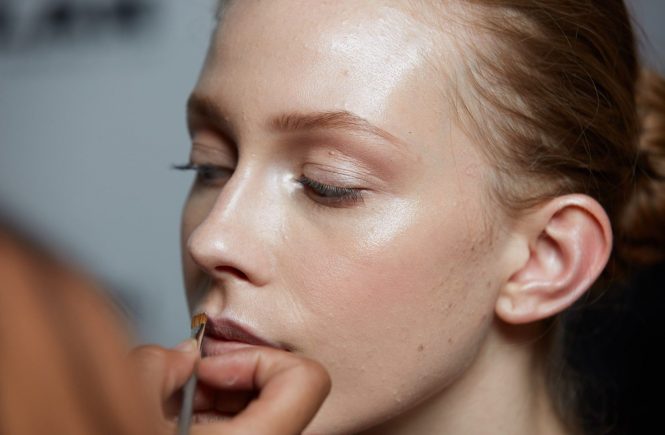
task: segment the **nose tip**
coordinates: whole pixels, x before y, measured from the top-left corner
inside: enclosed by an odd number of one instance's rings
[[[233,264],[229,254],[229,249],[226,242],[222,240],[223,234],[211,229],[207,219],[199,225],[190,236],[188,240],[187,247],[188,252],[196,264],[209,275],[230,274],[244,279],[248,279],[246,273],[239,270],[237,265]]]
[[[245,224],[217,219],[212,213],[191,233],[187,241],[187,253],[198,267],[214,279],[232,279],[249,282],[257,286],[264,285],[269,279],[269,255],[262,249],[257,248],[266,244],[257,239],[257,233],[249,230]]]
[[[255,286],[263,286],[275,277],[278,254],[284,244],[276,240],[281,232],[277,230],[286,218],[285,201],[280,200],[283,193],[282,183],[275,180],[275,174],[252,159],[239,162],[233,175],[216,195],[208,197],[207,203],[198,203],[201,209],[193,211],[187,227],[191,230],[187,238],[188,253],[201,269],[212,277],[244,280]]]

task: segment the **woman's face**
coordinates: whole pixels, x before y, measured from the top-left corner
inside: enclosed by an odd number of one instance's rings
[[[211,317],[233,319],[259,335],[324,364],[334,382],[331,394],[309,429],[314,433],[354,432],[379,423],[444,390],[471,364],[491,326],[497,290],[505,277],[500,255],[507,241],[499,212],[490,206],[485,176],[491,169],[465,136],[454,126],[444,96],[448,83],[433,65],[434,45],[441,42],[408,10],[388,1],[351,1],[317,2],[290,0],[263,2],[246,0],[231,3],[215,35],[202,73],[193,95],[188,116],[192,140],[191,163],[203,166],[186,202],[182,230],[183,258],[188,301],[192,312],[206,311]],[[458,62],[452,52],[442,63]]]

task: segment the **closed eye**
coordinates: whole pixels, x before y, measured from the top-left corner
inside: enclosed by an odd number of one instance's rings
[[[340,206],[340,205],[357,203],[363,201],[362,189],[358,188],[349,188],[329,185],[310,179],[303,175],[297,181],[303,185],[314,199],[327,205]]]

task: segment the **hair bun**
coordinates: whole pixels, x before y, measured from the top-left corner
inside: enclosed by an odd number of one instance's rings
[[[649,266],[665,260],[665,78],[651,71],[643,70],[638,79],[636,93],[636,101],[640,124],[637,155],[632,188],[621,217],[617,234],[617,253],[620,261],[630,268],[634,266]]]

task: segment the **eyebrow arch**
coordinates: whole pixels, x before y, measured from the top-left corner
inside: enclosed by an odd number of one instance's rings
[[[271,120],[270,125],[274,130],[285,131],[306,131],[319,129],[342,130],[356,131],[380,137],[394,144],[402,146],[408,149],[407,144],[397,137],[385,130],[371,123],[367,120],[349,111],[327,111],[303,114],[297,112],[278,115]]]
[[[268,124],[271,129],[284,132],[309,131],[320,129],[354,131],[379,137],[403,149],[399,151],[409,150],[408,144],[401,139],[361,117],[349,111],[324,111],[320,112],[306,113],[296,112],[280,114],[272,118]],[[231,125],[219,104],[207,95],[193,92],[187,102],[187,116],[201,117],[211,122],[225,133],[231,135]]]

